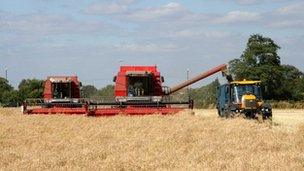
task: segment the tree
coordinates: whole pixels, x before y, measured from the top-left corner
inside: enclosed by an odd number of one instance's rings
[[[23,79],[19,85],[18,87],[19,91],[19,95],[22,100],[22,101],[28,98],[35,98],[33,99],[39,98],[43,98],[44,85],[44,81],[43,80],[33,79]]]
[[[2,106],[12,107],[16,107],[21,105],[22,103],[22,99],[21,99],[17,90],[10,90],[12,91],[7,91],[3,93],[2,104]]]
[[[257,34],[255,34],[250,37],[248,41],[246,50],[244,52],[241,57],[245,63],[246,63],[250,66],[256,67],[257,66],[266,65],[275,66],[279,66],[281,62],[280,63],[280,58],[277,53],[277,52],[280,48],[271,38],[263,37],[264,36]]]
[[[191,89],[190,93],[190,97],[194,100],[195,104],[195,107],[200,108],[207,108],[211,106],[216,104],[217,90],[220,84],[218,79],[216,79],[216,80],[209,84],[196,89]]]
[[[7,80],[1,77],[0,78],[0,107],[2,104],[3,106],[5,102],[6,103],[7,94],[13,90],[13,87],[9,84]]]
[[[303,92],[304,94],[303,87],[304,89],[303,78],[304,74],[298,69],[296,67],[289,65],[282,65],[283,79],[282,77],[284,88],[283,90],[286,97],[289,97],[288,100],[300,100],[304,98]]]
[[[238,80],[248,79],[249,80],[261,80],[264,88],[263,91],[265,98],[270,99],[277,98],[281,98],[283,94],[283,90],[281,88],[282,82],[281,78],[283,73],[280,64],[280,58],[277,53],[280,47],[270,38],[266,38],[261,35],[255,34],[250,37],[248,41],[247,46],[245,50],[239,59],[235,59],[230,62],[230,71],[235,79]]]
[[[114,86],[112,85],[107,85],[107,86],[99,90],[98,91],[98,97],[105,98],[114,98]]]
[[[86,85],[82,87],[82,97],[85,98],[90,98],[96,96],[96,95],[98,91],[96,87],[92,85]]]
[[[303,73],[293,66],[287,65],[281,65],[280,56],[279,58],[278,51],[281,48],[270,38],[264,37],[261,35],[255,34],[250,37],[248,41],[247,46],[240,58],[232,60],[230,63],[230,71],[235,80],[241,80],[245,79],[252,80],[262,80],[263,94],[265,99],[270,99],[293,100],[300,99],[301,96],[298,90],[295,90],[295,87],[300,86],[299,80],[303,75]]]
[[[3,92],[7,91],[11,91],[13,88],[8,82],[5,78],[0,77],[0,93]]]

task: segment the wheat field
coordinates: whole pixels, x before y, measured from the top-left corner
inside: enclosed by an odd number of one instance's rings
[[[104,117],[99,118],[80,116],[48,115],[22,115],[18,108],[0,109],[0,170],[112,170],[197,170],[201,169],[224,170],[304,170],[304,110],[274,110],[274,122],[259,123],[256,121],[239,118],[231,119],[224,119],[218,118],[215,110],[196,110],[194,115],[187,111],[171,116],[152,115],[148,116],[126,116]]]

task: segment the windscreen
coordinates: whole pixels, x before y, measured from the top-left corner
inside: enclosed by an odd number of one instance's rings
[[[129,76],[128,79],[128,96],[132,97],[133,96],[149,96],[153,95],[153,81],[151,76]]]
[[[253,94],[258,98],[256,99],[260,99],[261,97],[261,90],[260,85],[234,85],[232,88],[232,93],[233,101],[239,103],[241,100],[243,95],[246,94]]]
[[[52,87],[53,97],[54,99],[58,99],[71,98],[71,83],[52,83]]]

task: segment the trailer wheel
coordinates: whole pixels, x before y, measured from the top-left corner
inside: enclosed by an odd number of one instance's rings
[[[223,113],[224,113],[224,117],[227,118],[231,118],[231,112],[227,109],[225,109]]]
[[[222,117],[221,110],[218,108],[217,110],[219,117]]]
[[[218,113],[219,117],[223,117],[222,118],[226,117],[226,113],[225,109],[221,108],[223,109],[218,109]]]

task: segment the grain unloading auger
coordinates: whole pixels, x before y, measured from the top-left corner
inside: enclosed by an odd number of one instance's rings
[[[86,114],[92,116],[110,116],[119,114],[134,115],[144,115],[157,113],[162,114],[168,114],[177,113],[187,108],[193,109],[193,102],[190,98],[188,101],[172,101],[170,95],[186,87],[210,76],[219,72],[225,73],[227,68],[226,63],[218,66],[200,74],[195,77],[175,86],[171,88],[162,85],[164,79],[160,74],[156,66],[121,66],[119,72],[114,78],[115,86],[114,90],[115,98],[110,100],[106,98],[104,98],[98,101],[90,100],[85,100],[80,98],[80,83],[76,77],[49,77],[45,83],[44,98],[43,100],[34,100],[35,104],[29,100],[26,101],[23,108],[24,113],[29,114],[52,114],[56,113],[71,114]],[[40,105],[41,107],[29,109],[28,107],[31,103],[35,105]]]

